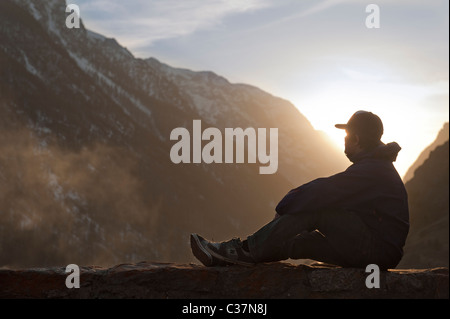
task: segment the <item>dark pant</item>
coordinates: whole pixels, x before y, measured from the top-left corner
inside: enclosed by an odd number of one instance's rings
[[[309,214],[289,215],[283,215],[269,223],[252,235],[247,238],[250,252],[256,262],[270,262],[284,260],[289,258],[296,259],[310,259],[342,266],[364,268],[370,264],[377,264],[381,269],[394,268],[400,260],[391,260],[384,252],[384,247],[375,239],[370,230],[355,213],[341,211],[337,212],[318,212]]]

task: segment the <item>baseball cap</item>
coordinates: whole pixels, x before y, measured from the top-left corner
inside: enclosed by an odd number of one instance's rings
[[[344,129],[348,131],[368,138],[375,139],[379,140],[383,134],[384,130],[382,121],[379,117],[371,112],[360,110],[353,114],[352,116],[346,124],[336,124],[335,127],[339,129]]]

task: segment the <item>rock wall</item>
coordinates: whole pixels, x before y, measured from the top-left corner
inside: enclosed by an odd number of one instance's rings
[[[0,269],[0,298],[55,298],[108,299],[112,298],[125,299],[241,299],[320,299],[327,298],[338,299],[342,298],[353,299],[442,299],[449,298],[448,268],[416,269],[380,271],[380,288],[367,288],[366,280],[371,274],[363,269],[343,268],[327,266],[318,266],[294,265],[286,263],[275,263],[261,264],[254,267],[233,266],[208,268],[193,264],[151,263],[142,262],[135,264],[122,264],[111,268],[87,267],[80,267],[80,288],[66,288],[66,280],[70,274],[65,272],[66,267],[26,269],[20,270]]]

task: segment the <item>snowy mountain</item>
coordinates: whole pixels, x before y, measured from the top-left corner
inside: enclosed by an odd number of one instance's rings
[[[230,83],[224,78],[211,72],[198,72],[173,68],[152,58],[146,60],[138,59],[114,40],[85,29],[82,23],[80,29],[69,29],[65,26],[66,4],[64,0],[41,1],[3,0],[0,4],[0,248],[0,266],[43,266],[75,263],[108,265],[146,260],[184,262],[192,260],[188,243],[188,233],[198,232],[216,240],[248,235],[270,220],[275,206],[287,191],[314,178],[339,172],[349,164],[345,156],[331,145],[292,104],[250,85]],[[173,128],[184,127],[191,131],[194,119],[202,120],[202,127],[233,128],[278,128],[279,154],[278,172],[271,175],[259,175],[257,164],[173,164],[168,155],[174,143],[169,137]]]

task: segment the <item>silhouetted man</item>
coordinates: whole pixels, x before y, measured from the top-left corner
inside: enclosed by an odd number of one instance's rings
[[[383,125],[379,117],[371,112],[357,111],[346,124],[336,124],[337,128],[346,130],[345,145],[345,153],[353,164],[343,172],[326,178],[319,178],[292,190],[278,203],[274,220],[243,241],[237,238],[221,243],[210,242],[196,234],[191,234],[191,247],[194,255],[206,266],[212,266],[232,264],[253,265],[257,263],[278,261],[288,259],[310,259],[342,266],[364,268],[369,264],[376,264],[382,269],[395,268],[403,256],[403,249],[409,229],[409,216],[407,195],[403,182],[392,164],[401,148],[396,142],[386,144],[382,143]]]

